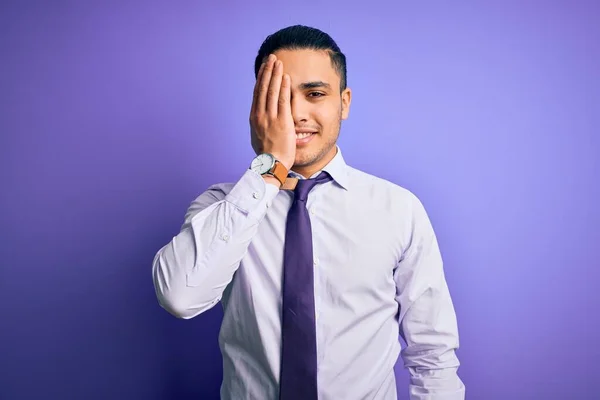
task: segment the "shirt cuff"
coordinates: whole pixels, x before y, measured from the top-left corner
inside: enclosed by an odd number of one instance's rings
[[[273,200],[280,191],[276,186],[266,183],[261,175],[249,169],[248,169],[225,198],[226,201],[234,205],[248,215],[249,219],[260,220],[266,213],[267,209],[271,204]]]

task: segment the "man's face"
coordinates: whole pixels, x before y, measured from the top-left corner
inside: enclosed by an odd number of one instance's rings
[[[332,64],[330,56],[326,51],[304,50],[280,50],[274,53],[283,64],[283,72],[289,74],[291,81],[291,109],[296,131],[307,130],[317,132],[308,138],[306,143],[297,142],[294,167],[299,168],[308,167],[325,160],[329,161],[334,156],[336,151],[335,146],[341,126],[341,119],[347,119],[351,97],[351,91],[347,88],[340,95],[340,78]]]

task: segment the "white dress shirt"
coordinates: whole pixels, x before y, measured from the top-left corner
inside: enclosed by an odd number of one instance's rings
[[[455,351],[459,344],[456,316],[443,271],[442,260],[434,232],[423,205],[413,193],[397,185],[348,166],[338,146],[336,156],[324,169],[334,180],[317,186],[310,192],[307,202],[313,233],[316,323],[319,400],[397,399],[394,366],[400,354],[410,373],[409,393],[412,400],[464,400],[465,387],[457,374],[459,363]],[[223,360],[222,400],[278,400],[281,353],[281,297],[286,218],[293,199],[293,193],[278,189],[248,169],[236,183],[212,185],[190,205],[180,232],[155,255],[152,272],[159,304],[176,317],[189,319],[211,308],[221,301],[224,313],[219,339]],[[406,340],[407,347],[400,351],[399,334]]]

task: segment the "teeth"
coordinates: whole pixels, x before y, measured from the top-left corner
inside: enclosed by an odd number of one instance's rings
[[[303,139],[313,134],[311,133],[297,133],[296,135],[297,139]]]

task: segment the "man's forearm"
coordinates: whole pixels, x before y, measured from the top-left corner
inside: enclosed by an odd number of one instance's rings
[[[213,307],[221,298],[223,291],[232,278],[252,238],[257,231],[259,222],[266,215],[266,208],[278,191],[276,187],[270,184],[266,184],[261,176],[248,170],[228,195],[220,198],[214,193],[207,191],[192,204],[180,233],[175,237],[156,254],[153,264],[153,276],[156,293],[162,307],[179,318],[191,318]]]

